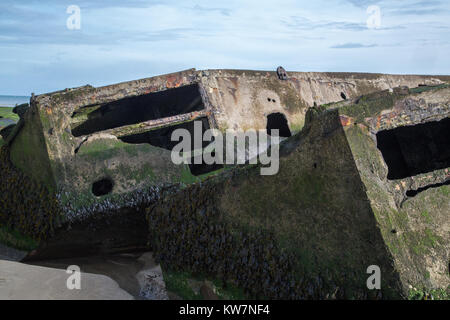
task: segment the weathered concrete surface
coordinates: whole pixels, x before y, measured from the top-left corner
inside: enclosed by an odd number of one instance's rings
[[[128,300],[133,299],[131,295],[120,289],[116,282],[105,276],[85,273],[81,273],[81,290],[71,290],[67,289],[66,282],[69,276],[64,270],[54,269],[28,265],[20,263],[0,260],[0,300],[68,300]]]
[[[243,70],[209,70],[199,72],[202,76],[202,84],[208,95],[215,120],[219,129],[245,130],[250,129],[265,129],[266,123],[266,117],[269,113],[280,112],[286,115],[292,131],[297,132],[303,127],[306,110],[315,104],[319,105],[343,100],[342,93],[348,98],[355,98],[364,94],[401,86],[416,87],[422,84],[427,85],[436,85],[444,82],[437,77],[429,76],[397,75],[350,73],[288,72],[288,80],[280,82],[275,72]]]
[[[169,150],[147,144],[128,144],[118,140],[131,133],[140,133],[145,129],[151,132],[163,119],[156,119],[149,122],[106,130],[83,136],[74,136],[71,131],[75,121],[81,121],[100,116],[96,112],[102,105],[123,99],[197,84],[204,108],[198,113],[207,115],[210,128],[242,130],[266,128],[268,114],[278,112],[285,114],[292,132],[299,132],[304,124],[304,119],[307,109],[313,106],[342,100],[343,95],[348,98],[354,98],[363,94],[396,87],[402,85],[412,87],[420,85],[435,85],[443,83],[440,77],[428,76],[339,73],[290,72],[287,80],[280,81],[275,72],[240,70],[213,70],[197,71],[193,69],[176,73],[96,88],[88,86],[32,97],[30,112],[24,115],[24,128],[18,132],[11,144],[11,161],[21,170],[60,194],[62,203],[69,203],[77,209],[104,200],[105,197],[96,198],[91,192],[92,183],[106,175],[116,182],[108,200],[113,196],[164,183],[192,182],[198,180],[185,165],[172,165]],[[172,125],[178,119],[192,118],[192,113],[166,118],[166,126]],[[82,115],[74,118],[76,111]]]
[[[269,113],[279,112],[285,115],[290,129],[294,134],[304,127],[307,111],[311,106],[332,103],[348,97],[347,104],[361,95],[385,89],[393,91],[398,85],[410,87],[440,85],[450,80],[444,76],[393,75],[350,73],[288,72],[288,80],[279,80],[275,72],[240,70],[211,70],[197,71],[192,69],[176,73],[97,88],[86,86],[32,97],[30,107],[8,138],[1,154],[8,162],[1,192],[7,195],[13,187],[16,197],[1,196],[6,212],[0,212],[0,217],[9,226],[38,240],[43,240],[54,236],[53,242],[41,243],[40,252],[60,255],[69,252],[116,252],[146,247],[143,209],[158,200],[167,188],[202,181],[219,170],[196,176],[187,164],[175,165],[170,159],[170,148],[150,141],[124,141],[131,134],[151,134],[161,129],[167,136],[157,138],[164,141],[169,135],[165,130],[176,124],[191,126],[193,120],[201,115],[209,127],[225,130],[265,129]],[[139,123],[104,127],[100,130],[74,132],[84,124],[108,118],[108,113],[127,99],[141,98],[153,93],[171,95],[167,90],[183,90],[194,86],[198,92],[196,98],[178,113],[159,117],[156,113],[168,110],[159,110],[156,103],[147,109],[158,109],[154,116]],[[112,187],[109,194],[97,195],[93,192],[93,184],[106,178],[111,181]],[[358,119],[367,117],[363,104],[354,103]],[[126,105],[115,118],[132,114],[134,105]],[[67,252],[64,247],[74,248]],[[351,118],[353,114],[343,115]]]
[[[374,99],[384,101],[382,105],[371,104],[370,99],[365,101],[368,112],[362,117],[358,114],[356,106],[351,105],[338,108],[339,116],[372,209],[385,242],[391,253],[405,289],[410,287],[431,289],[442,288],[450,288],[450,272],[449,268],[450,248],[450,198],[449,194],[450,168],[445,168],[394,180],[387,179],[388,168],[376,143],[377,139],[376,134],[383,130],[428,123],[450,118],[450,86],[441,89],[427,90],[411,90],[419,92],[392,98],[393,94],[387,92],[381,93]],[[427,140],[427,145],[420,152],[439,152],[443,159],[448,153],[448,146],[441,150],[436,150],[434,141]],[[411,157],[417,145],[410,145],[411,150],[402,150],[406,157]],[[422,190],[416,194],[409,195],[411,191]],[[448,137],[433,137],[445,141]],[[424,142],[416,140],[416,144]]]

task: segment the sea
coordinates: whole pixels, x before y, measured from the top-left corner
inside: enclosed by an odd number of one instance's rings
[[[22,104],[25,103],[29,103],[30,97],[28,96],[16,96],[4,95],[0,95],[0,107],[13,107],[16,105]]]

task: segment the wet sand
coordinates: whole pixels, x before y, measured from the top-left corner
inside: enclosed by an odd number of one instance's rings
[[[140,292],[145,283],[145,279],[141,276],[148,270],[154,270],[159,268],[154,262],[151,253],[132,253],[130,254],[123,254],[96,256],[77,258],[60,259],[54,260],[37,261],[29,264],[40,266],[62,269],[66,270],[68,266],[73,265],[79,266],[82,272],[105,275],[113,279],[119,284],[120,288],[126,291],[136,299],[142,299]]]

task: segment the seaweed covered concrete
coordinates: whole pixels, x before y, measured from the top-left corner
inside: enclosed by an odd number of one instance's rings
[[[371,94],[345,102],[309,109],[303,131],[284,142],[281,149],[280,172],[273,176],[260,176],[257,168],[252,167],[224,173],[165,197],[147,209],[150,239],[163,266],[176,272],[185,271],[211,278],[218,278],[243,288],[249,297],[270,298],[322,298],[390,298],[407,297],[412,289],[428,292],[438,290],[449,290],[449,219],[448,168],[397,180],[389,180],[387,166],[377,145],[376,134],[383,130],[445,120],[449,117],[450,88],[446,85],[432,88],[413,89],[403,88]],[[380,266],[382,274],[381,291],[371,291],[366,288],[367,268],[371,265]],[[407,190],[423,190],[411,197]]]
[[[427,76],[403,76],[370,74],[288,73],[288,80],[280,80],[274,72],[235,70],[217,70],[197,71],[193,69],[171,74],[122,83],[99,88],[88,86],[32,97],[30,108],[7,142],[11,150],[11,161],[27,175],[44,184],[48,189],[57,193],[63,205],[69,207],[67,219],[76,217],[87,208],[104,201],[119,202],[120,195],[167,183],[188,183],[199,180],[201,175],[187,165],[174,165],[170,159],[170,151],[174,144],[170,142],[170,133],[177,128],[192,130],[194,120],[203,120],[203,130],[214,128],[223,131],[228,130],[266,129],[269,115],[278,113],[286,118],[288,130],[295,134],[302,129],[306,112],[311,106],[343,100],[342,96],[354,98],[366,93],[392,88],[401,85],[416,87],[420,85],[436,85],[445,83],[437,77]],[[112,183],[111,191],[97,197],[92,191],[94,184],[106,179]],[[208,168],[198,171],[204,174],[219,168]]]
[[[165,268],[208,275],[243,288],[249,296],[266,298],[382,298],[405,296],[409,287],[423,289],[448,288],[448,167],[444,150],[431,150],[429,158],[410,156],[414,151],[401,133],[392,130],[446,121],[449,115],[449,90],[446,76],[411,76],[354,73],[287,73],[287,79],[280,80],[275,72],[249,70],[192,70],[98,88],[89,86],[31,97],[30,107],[8,136],[2,149],[2,201],[6,204],[0,223],[40,241],[39,247],[29,255],[30,259],[82,255],[96,252],[122,252],[152,247]],[[194,121],[202,121],[202,130],[213,128],[221,130],[269,129],[268,121],[275,115],[282,120],[286,137],[281,146],[280,172],[274,176],[259,176],[259,166],[193,169],[189,164],[175,165],[171,160],[170,133],[177,128],[192,130]],[[416,159],[407,163],[413,169],[424,161],[432,162],[426,173],[410,174],[396,180],[389,176],[389,161],[377,139],[383,135],[388,137],[390,149],[399,151],[398,159]],[[379,264],[383,273],[382,292],[367,291],[367,266]],[[429,135],[436,147],[447,143]],[[402,146],[392,149],[393,141]]]

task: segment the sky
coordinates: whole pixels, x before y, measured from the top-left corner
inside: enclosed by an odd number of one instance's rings
[[[106,1],[70,0],[0,0],[0,95],[22,95],[39,94],[88,84],[100,86],[194,68],[199,69],[241,69],[274,70],[280,65],[289,71],[371,72],[405,74],[450,74],[450,0],[392,0],[388,1],[366,0],[295,0],[217,0],[213,1],[177,0],[110,0]],[[76,6],[80,9],[79,20],[73,11],[68,11],[69,6]]]

